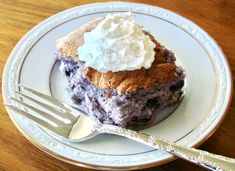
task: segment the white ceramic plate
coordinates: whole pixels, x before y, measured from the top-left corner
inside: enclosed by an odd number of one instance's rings
[[[64,87],[64,80],[61,76],[55,63],[54,54],[56,52],[55,41],[93,18],[99,16],[104,16],[109,13],[128,11],[132,11],[135,15],[135,19],[144,25],[146,30],[150,31],[160,43],[173,51],[177,56],[186,71],[187,76],[186,79],[187,85],[186,94],[181,104],[172,115],[158,124],[150,128],[142,131],[143,132],[170,140],[179,142],[188,146],[195,146],[200,144],[212,134],[221,122],[224,116],[229,104],[231,96],[231,77],[229,67],[223,52],[215,42],[206,32],[190,21],[170,11],[157,7],[150,6],[142,4],[117,2],[99,3],[76,7],[57,14],[40,23],[24,36],[14,49],[9,58],[4,70],[3,87],[3,97],[5,103],[10,103],[8,96],[12,95],[12,91],[17,88],[17,83],[22,83],[45,93],[61,99],[69,103],[69,99]],[[101,135],[82,143],[71,144],[56,140],[45,131],[27,119],[13,112],[8,110],[10,117],[17,127],[30,142],[47,153],[57,158],[67,162],[82,166],[100,169],[132,169],[148,167],[160,164],[174,159],[173,156],[160,150],[153,149],[124,138],[110,135]]]

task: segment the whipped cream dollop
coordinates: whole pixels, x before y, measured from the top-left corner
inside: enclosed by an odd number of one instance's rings
[[[84,34],[84,44],[78,48],[78,55],[80,60],[85,62],[85,67],[90,67],[99,71],[105,73],[109,71],[113,72],[124,71],[130,71],[142,68],[143,67],[149,70],[154,59],[155,54],[154,49],[157,46],[151,41],[150,37],[143,32],[143,26],[138,23],[134,22],[134,18],[132,12],[126,12],[124,13],[119,13],[107,15],[92,31]]]

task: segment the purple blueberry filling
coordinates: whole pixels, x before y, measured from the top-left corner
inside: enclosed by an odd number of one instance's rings
[[[150,119],[152,114],[162,109],[179,101],[182,94],[182,90],[181,90],[184,85],[184,77],[183,70],[178,67],[176,72],[177,76],[177,80],[173,80],[167,84],[163,84],[155,88],[152,88],[148,90],[140,89],[135,92],[118,95],[117,90],[107,89],[100,89],[93,85],[86,79],[82,73],[84,67],[83,63],[79,63],[75,62],[72,58],[64,58],[58,57],[58,59],[61,63],[60,65],[60,69],[66,77],[68,82],[67,88],[75,104],[82,110],[97,117],[102,123],[113,124],[124,127],[126,127],[130,125],[132,121],[141,121]]]

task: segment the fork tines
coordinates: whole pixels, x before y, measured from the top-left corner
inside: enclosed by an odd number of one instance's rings
[[[11,104],[6,104],[8,107],[21,114],[39,124],[50,129],[60,126],[72,125],[77,119],[78,114],[77,116],[76,110],[72,107],[61,102],[45,94],[41,93],[38,91],[21,84],[19,86],[19,90],[15,90],[14,93],[14,97],[12,96],[9,98],[11,99],[13,103]]]

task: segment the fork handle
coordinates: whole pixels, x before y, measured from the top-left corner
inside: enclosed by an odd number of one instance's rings
[[[211,170],[222,171],[222,170],[226,171],[230,171],[235,170],[235,159],[214,154],[201,150],[200,150],[193,148],[188,147],[175,143],[153,136],[127,129],[111,125],[108,125],[104,124],[97,130],[101,133],[115,134],[116,135],[123,136],[141,143],[145,144],[154,148],[160,149],[172,154],[180,158],[188,161]]]

